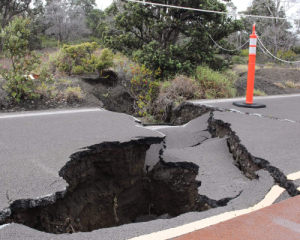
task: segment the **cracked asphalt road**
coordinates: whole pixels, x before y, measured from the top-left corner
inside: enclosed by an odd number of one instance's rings
[[[64,113],[60,112],[40,112],[39,115],[27,113],[22,115],[18,114],[0,114],[0,130],[1,134],[0,143],[0,161],[1,165],[0,172],[1,179],[0,190],[0,210],[9,207],[10,202],[20,199],[34,199],[53,194],[53,193],[66,190],[67,184],[58,174],[62,167],[70,160],[69,157],[74,153],[82,150],[86,147],[104,142],[127,142],[131,140],[146,137],[156,137],[163,138],[162,134],[136,126],[137,124],[133,118],[128,115],[115,113],[98,109],[88,111],[68,111]]]
[[[0,127],[1,137],[0,141],[1,163],[1,184],[0,209],[7,208],[12,200],[23,198],[36,198],[62,190],[66,187],[66,182],[58,177],[58,172],[68,159],[70,155],[81,148],[103,141],[127,141],[138,136],[147,136],[162,137],[162,133],[166,135],[165,148],[162,157],[165,161],[181,161],[194,162],[200,167],[197,180],[201,181],[201,185],[198,189],[199,193],[216,200],[226,197],[233,197],[240,193],[240,195],[233,199],[225,206],[211,209],[204,212],[192,212],[181,215],[175,218],[134,224],[129,224],[106,229],[101,229],[86,233],[55,235],[37,231],[28,227],[16,223],[0,226],[0,239],[128,239],[132,238],[141,239],[151,239],[151,233],[177,227],[224,213],[250,208],[262,200],[276,183],[268,171],[264,170],[257,171],[258,178],[253,180],[246,178],[233,163],[233,159],[226,144],[226,139],[210,138],[207,129],[208,114],[196,119],[181,127],[150,127],[146,129],[138,126],[130,116],[103,111],[87,112],[69,114],[43,115],[33,117],[5,117],[9,115],[0,115]],[[259,102],[267,104],[267,108],[259,110],[235,108],[239,113],[230,111],[234,107],[229,100],[216,102],[200,101],[193,104],[202,104],[222,109],[229,110],[221,112],[214,111],[214,118],[229,124],[247,150],[254,156],[265,159],[286,175],[300,171],[299,151],[300,113],[297,101],[300,101],[300,95],[288,97],[259,99]],[[158,149],[163,149],[163,144],[151,146],[148,151],[145,165],[153,166],[159,159]],[[290,197],[285,190],[278,200],[282,200]],[[294,184],[299,187],[299,180],[294,180]],[[255,115],[242,114],[247,112]],[[283,120],[288,119],[295,122]]]

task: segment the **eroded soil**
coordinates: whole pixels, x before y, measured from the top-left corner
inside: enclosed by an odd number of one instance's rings
[[[117,76],[111,70],[106,74],[110,77],[85,76],[69,77],[65,80],[71,80],[73,86],[79,86],[85,92],[83,100],[73,99],[66,99],[63,95],[59,95],[53,98],[29,99],[23,99],[20,103],[12,102],[8,103],[5,99],[7,95],[2,88],[5,81],[0,79],[0,112],[11,112],[55,109],[62,109],[84,107],[103,107],[108,110],[118,112],[130,114],[134,114],[133,104],[134,100],[125,88],[118,84]],[[300,70],[296,69],[282,68],[273,68],[271,69],[262,69],[256,70],[255,81],[255,89],[262,91],[269,95],[285,94],[300,93],[300,87],[291,88],[286,85],[287,80],[296,84],[300,84],[300,77],[299,79]],[[239,79],[236,83],[237,93],[238,96],[245,96],[247,81],[247,72],[241,72]],[[65,86],[62,84],[56,86],[58,90],[62,90]]]
[[[268,69],[260,69],[256,70],[255,75],[255,89],[265,92],[267,95],[290,94],[296,93],[300,93],[300,87],[291,88],[286,85],[286,81],[290,81],[296,84],[300,84],[300,70],[296,69],[282,68],[272,68]],[[236,84],[238,96],[245,96],[247,81],[247,72],[240,73],[240,77]]]

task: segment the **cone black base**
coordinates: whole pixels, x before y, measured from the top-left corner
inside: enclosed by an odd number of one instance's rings
[[[266,105],[258,103],[248,104],[244,102],[233,102],[233,105],[240,107],[249,108],[265,108],[266,106]]]

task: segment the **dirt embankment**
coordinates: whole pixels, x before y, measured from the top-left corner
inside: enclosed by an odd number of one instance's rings
[[[271,95],[286,94],[300,93],[300,70],[296,69],[282,68],[273,68],[269,69],[262,69],[256,70],[255,75],[255,89],[262,91],[264,91],[267,95]],[[245,72],[240,74],[240,79],[236,82],[237,92],[238,96],[245,96],[246,87],[247,83],[247,72]]]
[[[134,103],[134,99],[130,94],[119,82],[117,75],[114,72],[110,71],[106,73],[107,77],[91,76],[83,76],[71,77],[66,80],[71,81],[71,86],[80,86],[84,93],[84,98],[79,101],[78,99],[67,99],[62,95],[52,98],[47,98],[43,97],[39,99],[22,99],[20,103],[12,102],[8,103],[6,100],[7,94],[2,88],[5,82],[6,81],[0,79],[0,112],[10,112],[34,110],[39,110],[84,107],[103,107],[108,110],[116,112],[131,114],[135,112],[133,107]],[[255,79],[255,89],[265,92],[268,95],[289,94],[300,93],[300,69],[278,68],[271,68],[269,69],[262,69],[256,70]],[[245,96],[247,83],[247,72],[242,72],[236,84],[237,92],[237,96]],[[63,91],[63,84],[56,85],[58,91]]]
[[[51,86],[55,86],[56,96],[52,97],[48,96],[50,94],[42,94],[40,98],[34,99],[24,98],[19,102],[12,101],[7,99],[8,95],[3,89],[6,80],[0,78],[0,112],[13,112],[37,110],[58,109],[62,109],[84,107],[103,107],[108,110],[122,113],[133,114],[134,112],[133,106],[134,100],[126,88],[119,84],[118,76],[112,71],[105,71],[102,77],[97,75],[90,75],[71,77],[66,77],[63,84],[58,80]],[[79,99],[75,97],[68,97],[66,91],[68,87],[77,87],[79,86],[83,92],[83,98]]]

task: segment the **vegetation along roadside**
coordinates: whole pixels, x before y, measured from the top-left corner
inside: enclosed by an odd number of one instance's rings
[[[234,50],[248,39],[251,28],[251,19],[243,18],[236,20],[226,15],[189,11],[181,9],[166,9],[166,7],[156,7],[118,0],[104,11],[96,9],[94,0],[78,1],[65,0],[60,3],[53,1],[36,1],[32,5],[26,3],[32,1],[15,0],[1,2],[0,13],[2,17],[5,10],[9,10],[10,19],[2,18],[1,32],[0,85],[0,112],[57,108],[80,107],[104,107],[110,110],[132,114],[146,122],[163,122],[167,111],[184,101],[193,99],[226,98],[245,95],[248,50],[246,46],[240,50]],[[300,92],[297,65],[283,64],[268,57],[258,49],[257,60],[257,81],[255,95],[275,94]],[[278,57],[288,60],[295,60],[300,52],[296,33],[290,31],[284,35],[285,30],[277,29],[274,36],[279,39],[291,40],[290,47],[268,44],[267,40],[273,33],[259,33],[271,52]],[[234,4],[226,2],[197,0],[197,1],[186,0],[175,4],[191,7],[224,12],[234,10]],[[264,10],[259,0],[252,1],[259,11]],[[224,47],[233,51],[227,52],[217,47],[211,39]],[[284,75],[290,77],[273,77],[277,69]],[[66,18],[64,27],[57,20]],[[10,5],[14,2],[20,2],[20,5]],[[286,29],[293,29],[288,24]],[[266,19],[264,26],[269,24]]]

